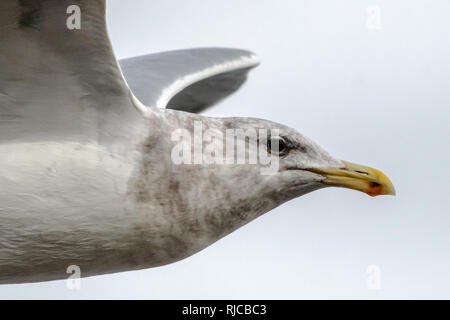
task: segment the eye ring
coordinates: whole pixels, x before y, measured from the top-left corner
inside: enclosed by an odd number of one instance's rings
[[[270,137],[267,141],[267,151],[272,154],[284,155],[287,153],[288,149],[286,141],[283,137],[275,136],[277,137]]]

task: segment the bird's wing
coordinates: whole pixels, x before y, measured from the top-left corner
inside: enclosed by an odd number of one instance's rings
[[[96,136],[100,133],[114,132],[114,125],[128,117],[135,117],[139,104],[133,96],[122,76],[120,69],[113,53],[107,33],[105,21],[105,0],[0,0],[0,141],[10,140],[42,139],[46,137],[67,139],[73,137],[80,140],[80,136],[98,139],[105,138]]]
[[[214,104],[239,89],[246,79],[248,71],[259,64],[259,60],[257,56],[250,52],[243,50],[223,48],[198,48],[196,49],[180,50],[153,54],[121,60],[119,62],[125,78],[133,93],[146,105],[151,107],[166,108],[196,113]]]

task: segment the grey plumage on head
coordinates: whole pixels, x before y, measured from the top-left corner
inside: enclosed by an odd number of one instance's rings
[[[21,12],[19,20],[19,24],[21,27],[32,28],[36,29],[38,25],[39,21],[42,0],[18,0],[19,4],[20,4]]]

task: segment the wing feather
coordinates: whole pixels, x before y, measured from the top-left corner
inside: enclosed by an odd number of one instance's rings
[[[54,140],[60,136],[65,138],[85,136],[91,138],[99,134],[102,127],[111,126],[116,118],[124,122],[127,117],[134,117],[136,111],[131,92],[123,78],[108,37],[105,20],[105,0],[0,0],[0,140],[32,138],[42,138],[50,135]],[[69,30],[66,19],[70,18],[67,8],[75,4],[80,8],[81,29]]]

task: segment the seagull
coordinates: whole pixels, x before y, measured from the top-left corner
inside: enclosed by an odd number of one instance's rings
[[[104,0],[36,0],[32,1],[1,0],[0,8],[0,284],[39,282],[69,278],[70,266],[77,266],[84,277],[162,266],[191,256],[242,226],[285,202],[321,188],[332,186],[358,190],[373,196],[396,194],[391,182],[381,171],[334,158],[318,145],[292,128],[270,121],[253,118],[219,118],[202,116],[200,112],[224,99],[242,86],[251,70],[259,64],[258,56],[245,50],[224,48],[199,48],[153,54],[117,61],[107,34]],[[253,140],[244,134],[232,138],[246,148],[240,159],[254,154],[249,141],[256,141],[259,155],[277,162],[276,170],[269,174],[261,172],[266,163],[239,163],[238,156],[220,160],[219,136],[239,131],[271,133]],[[214,161],[174,162],[174,154],[189,160],[199,147],[202,156],[209,141]],[[70,28],[67,19],[72,17],[73,2],[78,10],[79,28]],[[194,143],[174,139],[177,132],[194,138]],[[214,132],[215,139],[206,140],[206,132]],[[205,141],[195,142],[198,131]]]

